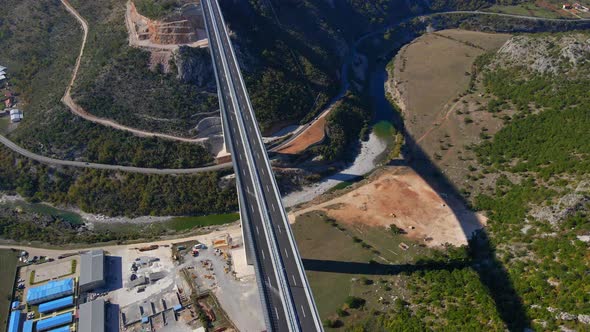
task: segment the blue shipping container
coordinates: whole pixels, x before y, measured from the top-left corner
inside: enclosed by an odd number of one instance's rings
[[[73,278],[68,278],[68,279],[52,281],[40,286],[30,288],[27,293],[27,297],[26,301],[30,304],[36,304],[53,300],[62,297],[74,294],[74,282]]]
[[[71,323],[73,319],[73,316],[71,312],[66,313],[62,314],[56,316],[38,321],[36,325],[36,331],[46,331],[51,329],[57,327]]]
[[[26,320],[23,325],[23,332],[33,332],[33,329],[34,321],[30,320]]]
[[[70,327],[71,326],[67,325],[56,329],[54,329],[46,332],[70,332]]]
[[[20,327],[21,319],[21,311],[19,310],[14,310],[16,311],[12,311],[10,315],[8,328],[7,332],[18,332]]]
[[[72,296],[67,296],[69,297],[64,297],[59,299],[44,303],[40,304],[37,310],[41,313],[46,313],[56,311],[56,310],[64,308],[73,306],[74,302],[74,297]]]

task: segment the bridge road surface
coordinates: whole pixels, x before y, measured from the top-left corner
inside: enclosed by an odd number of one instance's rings
[[[260,290],[267,328],[272,331],[322,331],[322,326],[305,273],[282,203],[280,195],[251,105],[248,95],[217,0],[203,0],[202,5],[209,40],[210,50],[214,63],[226,140],[234,161],[245,235],[249,238],[254,256],[257,279]]]

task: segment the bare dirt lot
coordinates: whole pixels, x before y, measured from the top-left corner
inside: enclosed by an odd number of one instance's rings
[[[287,144],[279,150],[277,150],[278,153],[287,154],[295,154],[299,153],[303,151],[312,145],[322,141],[325,136],[326,115],[321,117],[307,128],[298,136],[294,140]]]
[[[511,114],[492,114],[485,110],[490,99],[481,88],[480,78],[473,78],[474,90],[468,93],[470,83],[472,79],[473,64],[477,57],[485,52],[497,50],[511,36],[506,34],[496,34],[457,30],[446,30],[424,35],[400,50],[394,61],[395,67],[393,75],[386,84],[386,88],[394,97],[404,113],[406,130],[412,139],[452,182],[459,186],[469,180],[470,173],[474,172],[473,155],[466,147],[472,144],[477,144],[491,136],[500,129],[503,124],[502,116]]]
[[[310,211],[319,210],[340,222],[353,225],[357,223],[378,227],[388,227],[393,224],[407,232],[407,236],[416,240],[423,241],[427,238],[432,238],[425,242],[428,246],[435,247],[443,245],[447,243],[459,246],[467,244],[467,239],[473,231],[482,227],[486,220],[483,216],[474,214],[463,206],[458,200],[454,200],[448,197],[442,198],[447,193],[437,193],[417,174],[408,167],[388,167],[376,174],[366,183],[339,197],[333,199],[296,212],[291,216],[293,220],[298,216]]]

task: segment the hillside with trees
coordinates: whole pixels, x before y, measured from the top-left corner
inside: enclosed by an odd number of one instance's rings
[[[487,214],[489,219],[484,230],[472,239],[463,254],[450,247],[445,253],[414,264],[417,271],[403,272],[397,277],[410,292],[402,299],[395,300],[390,310],[374,313],[374,317],[347,327],[349,331],[369,331],[416,330],[521,331],[526,328],[546,331],[569,330],[585,331],[590,327],[590,282],[588,250],[590,246],[590,171],[588,163],[590,156],[590,96],[584,87],[590,86],[590,35],[586,32],[552,33],[515,35],[497,52],[485,54],[476,60],[473,93],[483,95],[488,101],[473,112],[486,112],[504,121],[501,129],[492,135],[482,135],[481,143],[463,147],[463,157],[473,162],[467,172],[467,180],[454,184],[461,192],[473,194],[466,199],[474,208]],[[439,175],[439,181],[444,181],[444,175]]]
[[[68,13],[59,1],[48,2],[26,1],[8,1],[0,19],[0,31],[4,31],[0,36],[0,62],[9,68],[11,89],[16,93],[19,101],[18,107],[24,110],[25,118],[8,137],[20,145],[39,154],[59,158],[136,166],[170,168],[179,167],[194,167],[211,162],[212,158],[203,146],[185,143],[178,143],[161,139],[150,139],[140,138],[128,133],[88,122],[73,114],[60,101],[68,84],[80,46],[82,33],[77,21]],[[110,103],[105,101],[101,104],[107,108]],[[137,57],[144,57],[140,52]]]

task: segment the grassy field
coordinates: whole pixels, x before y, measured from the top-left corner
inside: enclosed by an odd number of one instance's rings
[[[8,131],[10,124],[10,118],[7,116],[3,116],[5,117],[0,118],[0,134],[2,134],[4,135],[8,133]]]
[[[5,330],[9,313],[10,300],[12,295],[12,290],[14,283],[14,279],[17,263],[18,262],[16,253],[10,250],[0,250],[0,265],[1,269],[0,278],[0,317],[1,323],[0,328],[0,332],[4,332]]]
[[[401,96],[406,130],[421,149],[438,167],[445,170],[445,174],[453,183],[463,183],[469,174],[472,156],[465,146],[478,143],[499,129],[503,122],[501,118],[487,112],[482,112],[490,98],[481,88],[478,80],[473,78],[474,62],[479,55],[489,51],[494,51],[501,47],[511,35],[504,34],[486,33],[452,29],[422,36],[400,51],[394,59],[395,67],[393,78],[388,83],[389,89],[393,90],[392,80],[399,82],[396,86]],[[425,96],[424,91],[430,91]]]
[[[232,222],[237,220],[240,218],[239,213],[229,213],[227,214],[222,214],[202,216],[186,217],[176,217],[164,223],[166,227],[178,232],[189,230],[195,227],[202,227],[207,226],[220,225]]]
[[[385,229],[368,227],[358,228],[345,227],[317,212],[311,212],[297,218],[296,223],[292,225],[322,321],[328,319],[338,320],[345,326],[369,316],[373,310],[384,311],[393,302],[392,298],[405,295],[405,287],[399,287],[403,282],[403,277],[394,273],[404,269],[415,261],[417,257],[428,256],[433,250],[420,247],[398,235],[394,235]],[[350,296],[359,297],[367,301],[361,309],[350,309],[344,304]],[[401,250],[398,246],[402,241],[411,246],[407,251]]]

